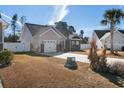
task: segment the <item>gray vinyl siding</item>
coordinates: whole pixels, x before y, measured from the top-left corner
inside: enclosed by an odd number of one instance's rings
[[[66,46],[65,51],[70,51],[70,40],[68,38],[66,41]]]
[[[44,44],[41,44],[41,51],[39,52],[43,53],[44,51]]]

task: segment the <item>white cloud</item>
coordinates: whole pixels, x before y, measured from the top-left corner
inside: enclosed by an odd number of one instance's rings
[[[119,8],[120,9],[124,8],[124,5],[120,5]]]
[[[59,6],[54,6],[54,12],[52,18],[49,22],[49,25],[53,25],[55,22],[62,21],[65,16],[69,13],[69,10],[67,9],[67,5],[57,5]]]
[[[3,13],[1,13],[1,15],[10,20],[12,20],[12,18],[7,15]],[[17,21],[17,24],[20,26],[22,26],[21,22]]]

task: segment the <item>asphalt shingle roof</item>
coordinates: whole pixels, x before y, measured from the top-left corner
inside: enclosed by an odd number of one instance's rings
[[[25,23],[25,24],[28,28],[30,31],[32,35],[33,36],[40,32],[40,33],[45,31],[51,28],[55,30],[56,32],[65,36],[66,37],[70,35],[68,34],[72,34],[68,31],[66,31],[58,29],[53,26],[49,25],[41,25],[37,24]]]
[[[99,39],[105,34],[108,32],[110,32],[110,30],[95,30],[95,32]],[[117,30],[120,32],[123,34],[124,34],[124,30]]]
[[[28,28],[30,31],[32,35],[33,36],[40,32],[43,32],[50,28],[50,26],[44,25],[33,24],[29,23],[25,23]]]

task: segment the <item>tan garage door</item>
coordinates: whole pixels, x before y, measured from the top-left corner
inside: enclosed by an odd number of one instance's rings
[[[45,40],[44,43],[44,52],[56,52],[56,40]]]

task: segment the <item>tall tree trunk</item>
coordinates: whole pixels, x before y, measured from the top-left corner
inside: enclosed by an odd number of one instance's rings
[[[111,36],[111,53],[113,54],[114,53],[113,49],[114,47],[113,46],[113,42],[114,34],[113,36],[114,32],[114,25],[115,24],[111,23],[111,28],[110,26],[111,30],[110,28],[111,32],[110,30]]]
[[[15,24],[13,27],[13,42],[16,42],[15,33]]]
[[[113,54],[114,53],[113,48],[113,29],[111,32],[111,53]]]
[[[3,49],[3,38],[2,27],[2,23],[0,23],[0,51],[4,50]]]

